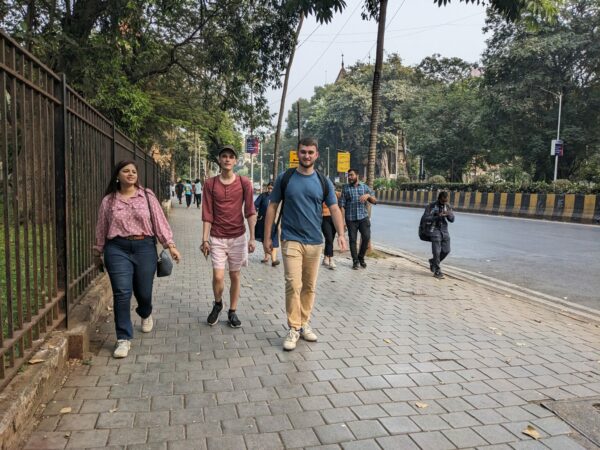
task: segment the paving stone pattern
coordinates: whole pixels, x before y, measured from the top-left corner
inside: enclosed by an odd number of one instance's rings
[[[338,269],[320,271],[313,325],[319,336],[317,344],[300,341],[296,351],[285,353],[280,346],[286,330],[283,294],[283,268],[259,264],[262,248],[251,258],[250,266],[243,271],[242,294],[238,311],[244,327],[235,330],[226,325],[224,312],[218,325],[210,328],[205,321],[212,302],[210,268],[198,249],[201,241],[200,211],[175,206],[170,219],[184,260],[169,278],[156,279],[154,305],[155,329],[147,335],[140,332],[140,319],[135,319],[136,333],[128,359],[114,360],[111,355],[115,339],[111,315],[98,328],[99,347],[89,363],[78,366],[42,413],[42,420],[27,444],[26,449],[264,449],[301,448],[346,449],[446,449],[467,448],[522,449],[581,449],[567,424],[536,403],[545,399],[566,399],[600,394],[600,327],[489,291],[473,283],[434,279],[427,270],[398,258],[370,260],[367,270],[353,271],[346,254],[339,258]],[[542,435],[538,442],[521,433],[530,424]],[[72,412],[60,414],[68,406]]]

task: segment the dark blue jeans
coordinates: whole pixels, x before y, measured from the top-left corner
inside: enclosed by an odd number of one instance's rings
[[[130,314],[131,296],[135,295],[137,303],[136,313],[142,318],[146,318],[152,313],[152,296],[153,282],[157,264],[155,241],[153,237],[148,237],[143,240],[129,240],[117,237],[107,242],[104,249],[104,261],[110,280],[113,292],[113,306],[117,339],[124,339],[131,340],[133,336],[133,328]]]
[[[353,263],[356,263],[360,261],[364,261],[364,258],[368,249],[369,243],[371,237],[370,228],[370,221],[368,217],[357,221],[346,220],[346,224],[348,231],[350,252],[352,257]],[[358,232],[360,232],[361,238],[361,244],[357,254],[357,240]]]

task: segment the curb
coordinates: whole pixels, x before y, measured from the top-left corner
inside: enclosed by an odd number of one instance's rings
[[[50,334],[41,347],[23,367],[22,371],[15,376],[0,394],[0,450],[9,450],[20,448],[33,430],[36,424],[35,413],[42,404],[48,402],[65,380],[69,370],[69,358],[82,359],[89,346],[89,337],[93,326],[102,312],[106,310],[106,306],[112,297],[108,276],[104,275],[96,280],[80,302],[71,310],[69,319],[70,325],[69,330],[59,330]]]
[[[533,290],[491,277],[451,266],[445,265],[444,273],[454,278],[464,281],[469,281],[482,285],[494,292],[499,293],[511,298],[515,298],[535,304],[540,305],[559,313],[577,320],[583,320],[589,322],[600,322],[600,310],[596,310],[553,296]],[[400,257],[429,270],[428,266],[424,260],[411,253],[374,243],[374,248],[384,253],[394,256]]]

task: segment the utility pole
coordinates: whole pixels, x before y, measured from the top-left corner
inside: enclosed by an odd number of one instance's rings
[[[297,103],[297,122],[298,140],[298,148],[301,139],[301,135],[300,116],[300,98]]]
[[[262,191],[263,181],[263,146],[262,142],[259,142],[260,162],[260,188]]]
[[[398,164],[399,158],[398,160],[399,141],[398,132],[396,132],[396,136],[395,157],[395,165],[394,163],[395,169],[395,176],[397,180],[398,178]]]
[[[561,123],[562,101],[562,91],[558,94],[559,102],[558,120],[557,131],[557,141],[561,140],[560,139],[560,127]],[[558,162],[559,155],[555,152],[555,157],[554,178],[554,179],[555,184],[557,180]]]

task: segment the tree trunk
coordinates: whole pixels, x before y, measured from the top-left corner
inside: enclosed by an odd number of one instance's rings
[[[379,177],[385,178],[389,178],[390,173],[389,168],[389,161],[388,154],[387,150],[381,152],[380,156],[379,167]]]
[[[377,146],[377,136],[379,121],[380,97],[380,87],[383,59],[384,41],[386,18],[386,13],[388,0],[380,0],[380,5],[377,44],[375,66],[372,89],[372,110],[370,126],[370,135],[368,159],[367,184],[372,188],[375,174],[375,169]]]
[[[304,18],[304,14],[301,13],[295,36],[295,44],[291,51],[290,57],[287,65],[285,75],[279,112],[273,152],[273,183],[277,177],[278,169],[280,140],[283,118],[285,111],[285,104],[290,73],[300,32],[301,30]]]

